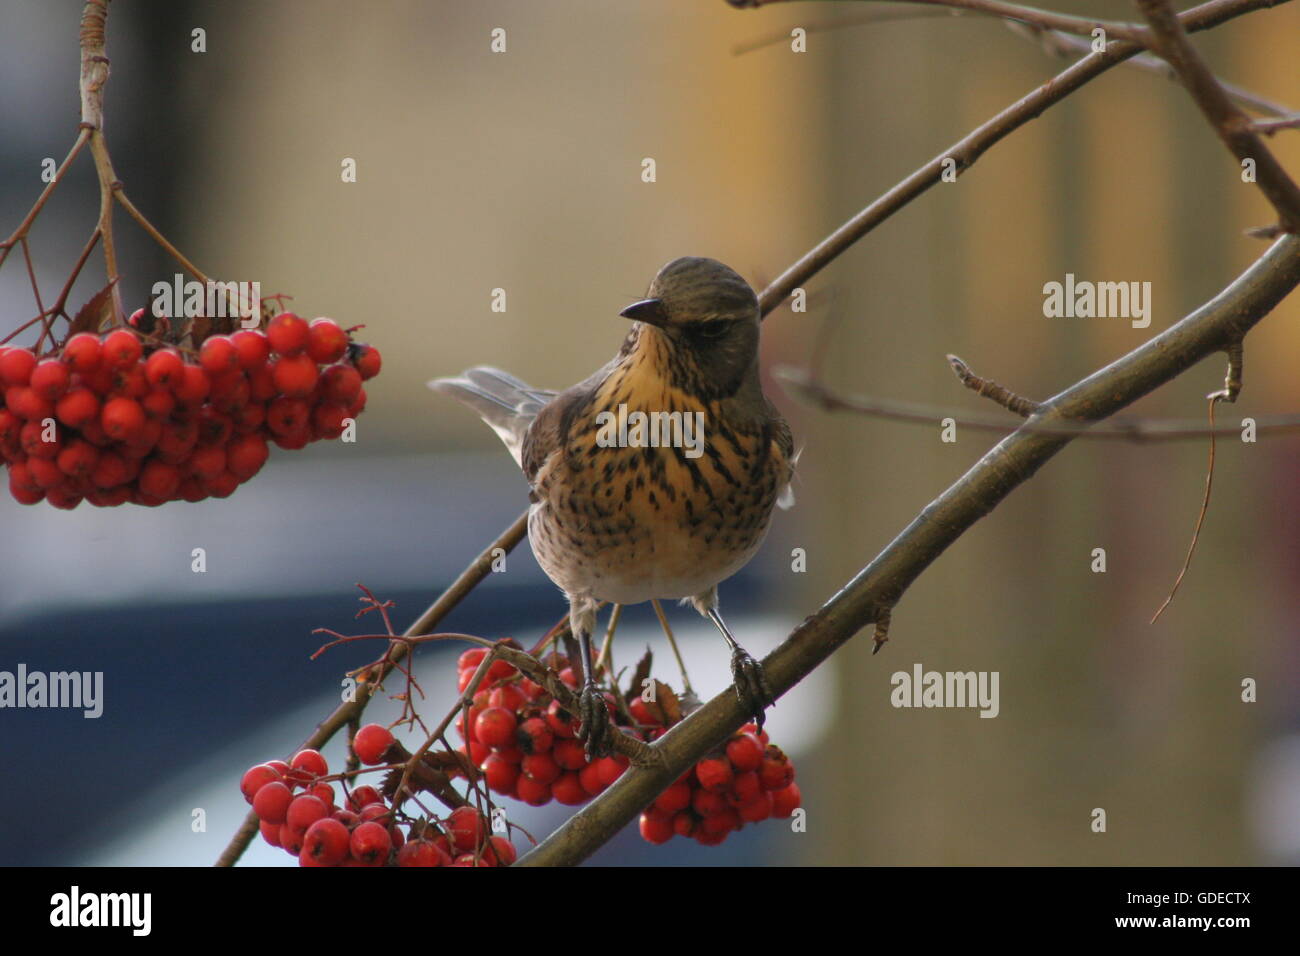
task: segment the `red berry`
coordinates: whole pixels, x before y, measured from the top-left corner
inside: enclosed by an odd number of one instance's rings
[[[19,430],[19,442],[24,453],[33,458],[54,459],[62,449],[64,430],[59,428],[56,423],[51,430],[40,421],[29,421]]]
[[[303,839],[299,858],[301,866],[337,866],[342,864],[348,856],[350,847],[350,837],[347,827],[341,822],[329,817],[314,821],[307,829]]]
[[[392,849],[392,842],[386,827],[378,822],[368,821],[358,825],[351,835],[351,853],[353,858],[369,866],[382,866]]]
[[[509,796],[514,794],[516,785],[520,772],[519,765],[496,753],[492,753],[484,761],[481,768],[490,789],[502,795]]]
[[[180,375],[172,381],[171,388],[179,402],[188,405],[196,405],[208,396],[210,389],[210,380],[205,370],[199,366],[186,364],[182,367]]]
[[[692,808],[698,815],[703,816],[720,813],[730,807],[724,795],[720,792],[698,789],[693,791],[691,804]]]
[[[80,438],[74,438],[60,452],[57,458],[58,467],[66,475],[82,479],[88,479],[96,465],[100,454],[99,450],[92,445]]]
[[[555,760],[560,767],[567,770],[580,770],[588,764],[583,744],[575,739],[560,739],[555,742],[551,752]]]
[[[178,352],[173,349],[167,348],[154,351],[145,361],[144,367],[146,378],[150,385],[161,388],[171,388],[181,380],[184,363]]]
[[[330,811],[328,806],[317,797],[309,794],[296,796],[289,804],[286,812],[285,823],[292,827],[305,830],[313,823],[328,816]]]
[[[288,809],[294,798],[291,789],[281,781],[277,780],[266,784],[257,791],[252,802],[253,810],[262,821],[277,824],[285,823]]]
[[[773,816],[773,794],[763,790],[753,800],[741,804],[737,809],[740,818],[745,822],[759,822]]]
[[[213,335],[204,340],[199,351],[199,363],[209,374],[214,376],[226,372],[239,370],[241,357],[230,337],[223,335]]]
[[[599,778],[606,786],[612,785],[626,770],[629,764],[628,758],[621,755],[613,755],[600,758],[592,764],[598,768]]]
[[[256,433],[235,437],[226,448],[226,463],[231,472],[241,480],[246,480],[254,476],[265,463],[269,456],[269,450],[266,440]]]
[[[270,354],[271,346],[265,334],[257,330],[239,330],[229,337],[238,355],[238,365],[245,370],[251,370],[266,364]]]
[[[97,417],[100,411],[100,401],[91,390],[78,385],[66,393],[55,405],[55,414],[60,422],[72,428],[80,428]]]
[[[527,754],[545,753],[551,749],[554,742],[554,734],[546,720],[540,717],[531,717],[521,724],[516,735],[516,739],[523,751]]]
[[[368,345],[361,345],[355,350],[353,362],[363,380],[367,380],[378,375],[381,369],[381,356],[377,349]]]
[[[594,764],[590,764],[578,772],[579,780],[584,790],[591,796],[597,796],[608,787],[601,778],[599,768]]]
[[[104,404],[101,414],[101,423],[107,436],[117,440],[126,441],[143,434],[146,418],[143,409],[135,399],[124,397],[111,398]]]
[[[576,738],[578,723],[560,704],[558,700],[553,700],[546,711],[546,720],[556,738]]]
[[[344,431],[349,417],[347,408],[341,404],[333,402],[323,402],[315,407],[312,413],[312,420],[313,432],[318,438],[333,439],[340,437]]]
[[[71,373],[68,366],[58,359],[50,358],[41,361],[30,374],[29,387],[43,398],[53,401],[58,399],[68,390],[71,380]]]
[[[283,779],[280,772],[267,764],[262,764],[250,768],[241,779],[240,788],[247,802],[251,804],[256,794],[263,786],[272,782],[279,782]]]
[[[734,772],[730,764],[725,758],[715,757],[707,757],[697,763],[695,770],[697,780],[704,789],[710,791],[719,791],[726,790],[731,785],[734,778]]]
[[[332,319],[318,318],[312,321],[309,328],[306,350],[313,360],[319,363],[326,364],[338,361],[345,353],[349,342],[347,334]]]
[[[647,809],[640,816],[639,830],[642,836],[646,841],[656,845],[668,842],[674,835],[673,818]]]
[[[555,800],[564,805],[571,806],[580,805],[591,798],[580,781],[579,774],[574,771],[567,771],[554,781],[552,785],[552,794]]]
[[[6,385],[15,386],[26,386],[29,382],[30,376],[37,364],[37,359],[31,351],[14,347],[10,347],[0,354],[0,376]]]
[[[91,372],[99,367],[101,360],[101,343],[98,337],[92,333],[82,332],[74,335],[65,343],[62,354],[62,360],[75,372],[83,374]]]
[[[383,763],[385,755],[396,739],[388,729],[378,724],[369,724],[359,729],[353,738],[353,748],[359,760],[365,765],[375,765]]]
[[[758,773],[753,770],[736,775],[731,787],[732,802],[737,805],[751,802],[764,792],[760,782]]]
[[[671,815],[685,809],[691,805],[692,787],[687,783],[678,781],[665,790],[652,804],[653,808],[663,813]]]
[[[483,647],[474,647],[463,652],[458,659],[458,667],[459,671],[472,670],[479,665],[488,652],[487,648]]]
[[[742,821],[734,809],[727,807],[719,812],[713,814],[705,815],[701,823],[701,828],[707,832],[715,834],[720,833],[724,834],[740,828]]]
[[[326,398],[349,406],[357,400],[362,388],[362,380],[358,371],[353,366],[337,364],[326,368],[321,375],[322,394]]]
[[[295,398],[303,398],[310,395],[317,382],[319,374],[317,365],[308,354],[303,353],[279,357],[272,367],[273,380],[278,393]]]
[[[305,400],[283,396],[273,400],[267,409],[266,425],[275,436],[291,436],[303,433],[309,428],[310,418],[310,408]]]
[[[114,488],[132,480],[138,472],[138,463],[130,463],[122,456],[114,452],[102,452],[90,474],[91,481],[98,488],[105,489]]]
[[[518,799],[532,806],[542,806],[549,802],[552,796],[550,784],[538,782],[525,775],[521,774],[518,779],[516,788]]]
[[[328,765],[324,757],[316,750],[308,748],[300,751],[294,755],[289,764],[291,771],[288,775],[290,780],[301,785],[310,783],[317,777],[328,775]]]
[[[384,801],[383,797],[375,787],[368,785],[363,785],[352,790],[348,800],[349,807],[355,811],[359,811],[372,804],[382,804]]]
[[[53,416],[56,408],[53,402],[43,397],[33,389],[27,386],[9,386],[5,392],[5,403],[15,414],[28,421],[40,421]]]
[[[490,707],[479,714],[474,725],[476,738],[482,743],[490,747],[504,747],[513,744],[517,724],[515,716],[512,712],[502,707]]]
[[[452,862],[450,856],[432,842],[427,840],[415,840],[402,847],[397,856],[397,866],[402,867],[424,867],[449,866]]]
[[[738,773],[758,770],[762,762],[764,751],[764,746],[755,735],[747,733],[740,733],[729,741],[726,746],[727,758]]]
[[[211,479],[216,477],[226,470],[226,448],[221,445],[201,445],[194,450],[188,460],[189,471],[192,475],[201,479]]]
[[[452,811],[445,824],[445,830],[454,847],[461,852],[472,852],[481,842],[487,829],[486,820],[477,810],[468,806],[462,806]]]
[[[561,768],[550,753],[539,753],[525,756],[521,764],[521,770],[526,777],[541,784],[552,784],[561,774]]]
[[[791,782],[788,786],[771,792],[772,806],[772,817],[789,818],[801,804],[801,794],[797,783]]]
[[[259,829],[264,840],[270,845],[277,848],[281,846],[279,836],[281,828],[281,824],[272,824],[265,821],[259,821]]]
[[[794,779],[794,768],[782,751],[773,745],[769,745],[767,749],[760,768],[758,772],[763,789],[773,791],[783,789],[791,784]]]
[[[305,830],[293,827],[286,823],[281,825],[279,833],[279,845],[293,856],[299,856],[304,846]]]
[[[157,460],[151,460],[142,467],[138,480],[138,487],[142,492],[155,498],[168,499],[174,495],[181,481],[181,473],[177,467]]]
[[[309,336],[309,328],[307,323],[295,314],[286,312],[273,317],[268,324],[266,334],[272,349],[282,357],[300,352],[306,347]]]
[[[508,839],[500,835],[492,835],[484,851],[484,857],[490,860],[497,866],[508,866],[514,863],[517,858],[517,854],[515,849]]]
[[[142,352],[141,341],[136,334],[123,327],[110,332],[103,340],[101,352],[102,362],[111,368],[125,368],[135,363],[140,359]]]

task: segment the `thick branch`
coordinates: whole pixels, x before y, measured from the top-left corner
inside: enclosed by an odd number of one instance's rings
[[[994,446],[965,474],[922,511],[869,565],[762,661],[776,696],[784,694],[863,628],[895,604],[912,582],[949,546],[1071,441],[1071,437],[1020,429]],[[1236,342],[1300,282],[1300,237],[1288,235],[1276,241],[1268,251],[1222,293],[1162,334],[1042,404],[1029,424],[1101,420],[1169,381],[1204,358]],[[615,834],[696,761],[749,719],[729,687],[679,724],[653,746],[665,757],[662,768],[631,767],[621,779],[519,861],[521,865],[571,865],[580,863]]]
[[[1291,233],[1300,232],[1300,190],[1258,135],[1251,120],[1232,101],[1188,39],[1183,27],[1168,0],[1136,0],[1137,6],[1152,28],[1154,50],[1169,63],[1192,98],[1228,148],[1241,161],[1254,162],[1256,184],[1277,212],[1283,227]]]

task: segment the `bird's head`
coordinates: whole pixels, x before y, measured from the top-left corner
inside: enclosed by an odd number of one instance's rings
[[[677,377],[689,378],[702,391],[723,395],[733,394],[756,366],[760,323],[758,300],[754,291],[740,275],[719,261],[701,257],[680,257],[663,266],[650,284],[646,298],[623,309],[621,315],[654,328],[668,340]]]

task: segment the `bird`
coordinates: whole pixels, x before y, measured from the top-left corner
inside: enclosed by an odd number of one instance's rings
[[[715,259],[689,256],[668,261],[652,279],[645,297],[620,310],[632,324],[614,358],[585,380],[560,392],[534,388],[506,372],[484,365],[427,384],[471,408],[500,436],[529,483],[528,536],[538,563],[569,601],[569,624],[579,646],[583,673],[578,732],[589,758],[609,753],[612,730],[605,698],[596,685],[591,648],[597,610],[604,603],[631,605],[654,599],[679,599],[713,622],[731,650],[731,670],[737,697],[760,728],[774,699],[762,666],[737,642],[718,610],[718,585],[745,566],[763,543],[776,503],[787,507],[796,456],[790,426],[763,393],[759,371],[760,307],[754,289],[734,270]]]

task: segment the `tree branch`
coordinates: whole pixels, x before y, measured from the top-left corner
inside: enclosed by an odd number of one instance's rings
[[[892,607],[916,578],[974,523],[987,514],[1073,438],[1021,428],[995,445],[966,473],[925,508],[870,564],[762,661],[775,695],[780,697],[862,629]],[[1030,424],[1099,421],[1168,382],[1200,360],[1237,342],[1300,282],[1300,237],[1288,235],[1278,240],[1222,293],[1163,333],[1040,405]],[[749,718],[729,687],[679,724],[652,746],[664,755],[663,767],[631,767],[619,780],[519,861],[519,865],[574,865],[587,858],[694,763],[742,725]]]
[[[1105,52],[1090,54],[1021,98],[887,191],[816,245],[765,288],[759,297],[762,315],[769,315],[796,289],[862,237],[940,180],[948,159],[955,160],[959,172],[969,168],[989,148],[1108,69],[1137,55],[1143,48],[1137,44],[1123,41],[1110,44]],[[1179,15],[1184,28],[1193,32],[1212,28],[1249,12],[1279,5],[1290,0],[1211,0]]]
[[[1256,184],[1278,213],[1282,227],[1290,233],[1300,232],[1300,190],[1255,131],[1254,124],[1232,101],[1188,39],[1183,27],[1168,0],[1136,0],[1137,6],[1150,25],[1154,37],[1153,48],[1171,66],[1190,95],[1230,151],[1242,162],[1254,162],[1256,169]]]

